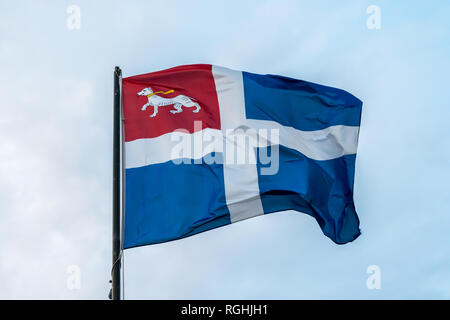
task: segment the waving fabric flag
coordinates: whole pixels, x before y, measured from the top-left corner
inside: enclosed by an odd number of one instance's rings
[[[283,210],[295,210],[310,215],[316,219],[324,234],[338,244],[344,244],[360,236],[359,223],[353,200],[353,181],[362,102],[347,91],[280,76],[252,74],[209,65],[187,65],[156,72],[124,78],[122,83],[123,93],[125,176],[124,248],[128,248],[178,239],[245,219]]]

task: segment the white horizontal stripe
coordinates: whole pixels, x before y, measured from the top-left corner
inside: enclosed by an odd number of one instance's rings
[[[133,141],[125,142],[125,169],[134,168],[154,164],[162,163],[181,158],[194,159],[200,159],[208,153],[220,151],[215,149],[221,145],[214,144],[212,149],[208,147],[212,145],[211,143],[203,143],[207,148],[202,147],[198,148],[194,147],[194,144],[202,139],[209,139],[207,137],[220,137],[214,139],[221,139],[221,132],[220,130],[207,128],[201,131],[198,131],[192,134],[183,132],[172,132],[158,137],[139,139]],[[190,141],[192,147],[183,149],[184,153],[178,152],[182,141]]]
[[[212,152],[224,152],[228,150],[234,154],[241,152],[248,152],[248,145],[239,145],[246,140],[235,139],[230,135],[224,139],[227,133],[216,129],[206,129],[193,133],[173,132],[154,138],[139,139],[125,143],[125,168],[132,168],[165,162],[182,158],[193,159],[199,159]],[[333,159],[356,152],[359,127],[355,127],[339,125],[329,127],[321,130],[309,131],[304,131],[282,126],[275,122],[258,120],[246,120],[247,134],[249,129],[254,129],[256,136],[251,134],[252,139],[256,138],[254,146],[263,147],[270,145],[281,145],[293,149],[314,160],[328,160]],[[271,140],[271,130],[279,130],[277,136],[279,140]],[[225,165],[238,165],[230,161],[224,157]],[[251,154],[249,160],[255,160]],[[239,169],[245,169],[244,165]]]
[[[246,120],[247,126],[256,130],[257,133],[259,129],[267,130],[274,129],[279,131],[279,144],[286,147],[293,149],[301,153],[307,157],[314,160],[328,160],[340,157],[349,154],[355,154],[357,150],[357,146],[359,127],[355,126],[349,126],[339,125],[331,126],[321,130],[308,131],[304,131],[289,127],[283,126],[277,122],[262,120]],[[258,138],[258,145],[263,148],[262,140]],[[276,144],[269,141],[268,144]],[[270,140],[270,132],[269,137]]]

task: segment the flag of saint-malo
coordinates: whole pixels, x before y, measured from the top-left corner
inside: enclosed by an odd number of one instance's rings
[[[362,104],[360,100],[346,91],[305,81],[274,75],[263,75],[232,70],[212,65],[199,64],[181,66],[146,74],[128,77],[122,80],[124,129],[125,204],[124,221],[124,249],[174,240],[264,214],[287,210],[295,210],[314,217],[324,234],[336,243],[343,244],[354,240],[361,234],[353,198],[354,172]]]

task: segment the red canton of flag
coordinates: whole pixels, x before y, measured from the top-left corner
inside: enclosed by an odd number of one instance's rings
[[[194,121],[202,121],[202,130],[206,128],[220,129],[220,117],[218,100],[211,65],[199,64],[197,65],[182,66],[151,73],[124,78],[122,83],[123,89],[123,104],[125,135],[125,142],[143,138],[152,138],[181,129],[186,130],[190,133],[194,133]],[[150,104],[145,111],[140,110],[149,100],[148,96],[137,94],[149,86],[154,93],[163,98],[169,99],[182,95],[192,98],[201,107],[197,113],[193,112],[196,108],[182,107],[182,112],[173,114],[169,110],[175,110],[172,104],[158,107],[158,112],[154,117],[150,117],[154,111],[154,107]]]

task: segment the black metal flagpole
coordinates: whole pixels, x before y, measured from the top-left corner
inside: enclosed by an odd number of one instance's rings
[[[120,87],[121,69],[116,66],[114,72],[114,100],[113,133],[113,194],[112,213],[113,217],[112,222],[112,259],[111,284],[112,282],[110,297],[113,300],[120,300],[120,285],[121,287],[120,278],[120,269],[121,259],[120,255],[121,245],[120,237],[121,233],[120,220],[120,178],[121,174],[120,169],[120,147],[121,143],[120,122],[120,117],[121,113],[120,108],[120,102],[121,96]]]

